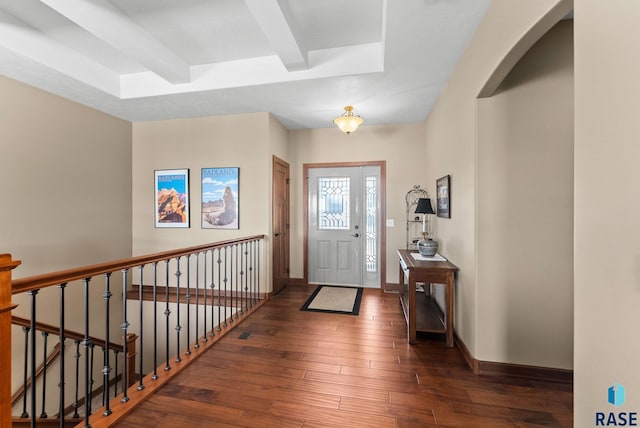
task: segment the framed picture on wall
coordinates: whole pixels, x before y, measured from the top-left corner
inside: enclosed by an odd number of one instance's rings
[[[239,229],[239,167],[226,167],[224,168],[203,168],[201,185],[202,191],[202,195],[201,224],[203,229]]]
[[[436,180],[437,209],[437,216],[439,217],[450,218],[450,175],[447,175]]]
[[[189,228],[189,169],[173,169],[171,170],[155,170],[155,192],[156,196],[155,205],[155,227],[160,228]]]

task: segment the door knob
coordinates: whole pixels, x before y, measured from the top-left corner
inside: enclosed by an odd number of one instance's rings
[[[277,237],[281,234],[278,232],[277,232],[273,235],[276,237]]]
[[[352,236],[357,238],[357,237],[361,236],[357,233],[353,234]]]

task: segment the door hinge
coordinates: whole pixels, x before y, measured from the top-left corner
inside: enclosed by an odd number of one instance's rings
[[[290,178],[286,178],[286,184],[290,184]]]

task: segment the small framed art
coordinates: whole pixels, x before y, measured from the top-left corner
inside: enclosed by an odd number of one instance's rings
[[[437,209],[437,216],[439,217],[450,218],[450,175],[447,175],[436,180]]]
[[[156,170],[155,173],[155,227],[160,228],[189,228],[189,169],[173,169],[171,170]]]
[[[202,229],[239,229],[239,167],[227,167],[225,168],[202,168],[202,221]]]

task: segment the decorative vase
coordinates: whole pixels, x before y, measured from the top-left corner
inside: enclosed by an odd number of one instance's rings
[[[429,238],[430,239],[422,239],[418,241],[417,245],[419,253],[423,256],[428,257],[433,257],[437,253],[438,249],[438,242],[434,240]]]

